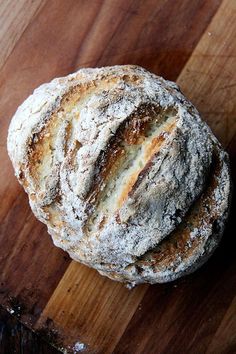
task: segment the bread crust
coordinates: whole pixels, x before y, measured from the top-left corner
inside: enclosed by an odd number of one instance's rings
[[[8,138],[8,150],[16,175],[28,194],[31,207],[37,218],[46,224],[55,244],[68,252],[73,259],[84,263],[115,280],[137,283],[170,281],[194,270],[210,256],[220,239],[229,208],[230,180],[227,156],[207,125],[203,122],[194,106],[183,96],[177,85],[136,66],[127,65],[92,69],[81,69],[75,73],[40,86],[18,109],[10,124]],[[190,225],[196,225],[191,232]]]

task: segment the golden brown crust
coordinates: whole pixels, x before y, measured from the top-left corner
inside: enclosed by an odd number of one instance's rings
[[[38,88],[18,109],[9,128],[8,149],[17,176],[29,195],[31,207],[36,216],[47,225],[55,244],[69,252],[71,257],[95,268],[106,275],[123,281],[146,282],[169,281],[197,267],[200,261],[207,258],[218,241],[228,211],[230,190],[228,169],[225,154],[207,126],[202,122],[197,111],[181,93],[176,85],[135,66],[116,66],[97,69],[83,69],[64,78],[59,78]],[[214,174],[218,184],[212,189],[208,177],[215,153],[221,166],[219,178]],[[215,221],[221,225],[218,234],[214,236]],[[206,210],[217,210],[217,214],[208,215]],[[188,228],[191,223],[197,236]],[[203,192],[209,187],[209,197]]]
[[[187,274],[192,272],[207,260],[217,245],[221,236],[227,212],[224,214],[225,203],[230,204],[230,194],[227,201],[218,195],[220,189],[222,188],[221,183],[229,182],[228,167],[228,159],[226,155],[222,156],[218,146],[216,146],[207,183],[205,189],[197,201],[193,204],[180,225],[165,239],[155,248],[136,259],[134,264],[128,266],[123,276],[113,271],[109,272],[109,277],[115,280],[133,282],[137,282],[137,278],[151,282],[155,282],[156,277],[160,283],[178,278],[180,274]],[[188,260],[195,258],[195,267]],[[209,236],[209,240],[202,234],[204,230]],[[226,184],[224,189],[229,190],[231,186]],[[130,275],[131,268],[135,269],[134,274]]]
[[[164,122],[165,110],[160,115],[160,108],[153,106],[140,106],[124,123],[120,125],[118,129],[113,135],[96,161],[95,168],[94,181],[86,197],[89,204],[92,204],[97,206],[102,195],[106,194],[106,187],[110,180],[114,179],[118,173],[122,170],[128,156],[130,147],[134,146],[134,149],[138,149],[143,145],[155,123],[160,125]],[[175,121],[165,125],[158,135],[153,137],[145,148],[142,165],[126,178],[124,186],[117,200],[117,210],[121,208],[125,200],[127,200],[129,193],[132,193],[132,189],[135,185],[139,176],[145,171],[147,170],[154,155],[157,154],[165,140],[165,136],[171,133],[176,125],[176,119]],[[104,217],[101,225],[105,224]]]

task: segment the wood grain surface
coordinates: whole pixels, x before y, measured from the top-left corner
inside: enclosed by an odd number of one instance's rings
[[[44,225],[37,221],[30,210],[27,197],[14,176],[12,167],[6,152],[6,139],[9,122],[17,107],[39,84],[74,71],[78,68],[132,63],[140,65],[168,79],[176,80],[185,94],[196,106],[230,155],[233,181],[236,176],[236,0],[230,0],[18,0],[1,0],[0,5],[0,167],[0,304],[41,337],[53,343],[58,349],[74,353],[78,352],[103,354],[116,353],[134,354],[183,353],[236,353],[236,270],[234,217],[236,208],[233,200],[231,216],[221,244],[209,262],[196,273],[172,283],[152,286],[144,285],[129,290],[121,284],[100,276],[97,272],[69,259],[68,255],[53,245]],[[1,354],[7,352],[5,347],[0,349]]]
[[[11,315],[4,309],[0,305],[0,353],[3,354],[7,353],[8,354],[56,354],[60,353],[57,349],[45,341],[32,331],[20,322],[17,317]]]

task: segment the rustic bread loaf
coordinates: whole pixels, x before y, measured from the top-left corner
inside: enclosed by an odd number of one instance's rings
[[[230,180],[227,155],[193,106],[181,93],[177,85],[136,66],[127,65],[92,69],[82,69],[67,77],[55,79],[50,83],[41,86],[19,107],[10,124],[8,138],[8,150],[16,175],[28,194],[31,207],[37,218],[46,224],[55,244],[68,252],[72,258],[90,266],[112,279],[134,283],[170,281],[193,271],[209,257],[219,242],[228,213],[230,193]]]

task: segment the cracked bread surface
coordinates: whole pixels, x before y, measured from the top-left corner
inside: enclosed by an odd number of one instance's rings
[[[149,282],[153,283],[173,280],[196,269],[210,256],[219,241],[228,212],[230,193],[230,182],[228,157],[208,127],[201,119],[196,109],[183,95],[176,84],[150,73],[141,67],[126,65],[91,69],[81,69],[67,77],[55,79],[50,83],[41,86],[19,107],[10,124],[8,138],[8,150],[16,175],[28,194],[31,207],[37,218],[46,224],[55,244],[68,252],[73,259],[85,263],[112,279],[136,283]]]

